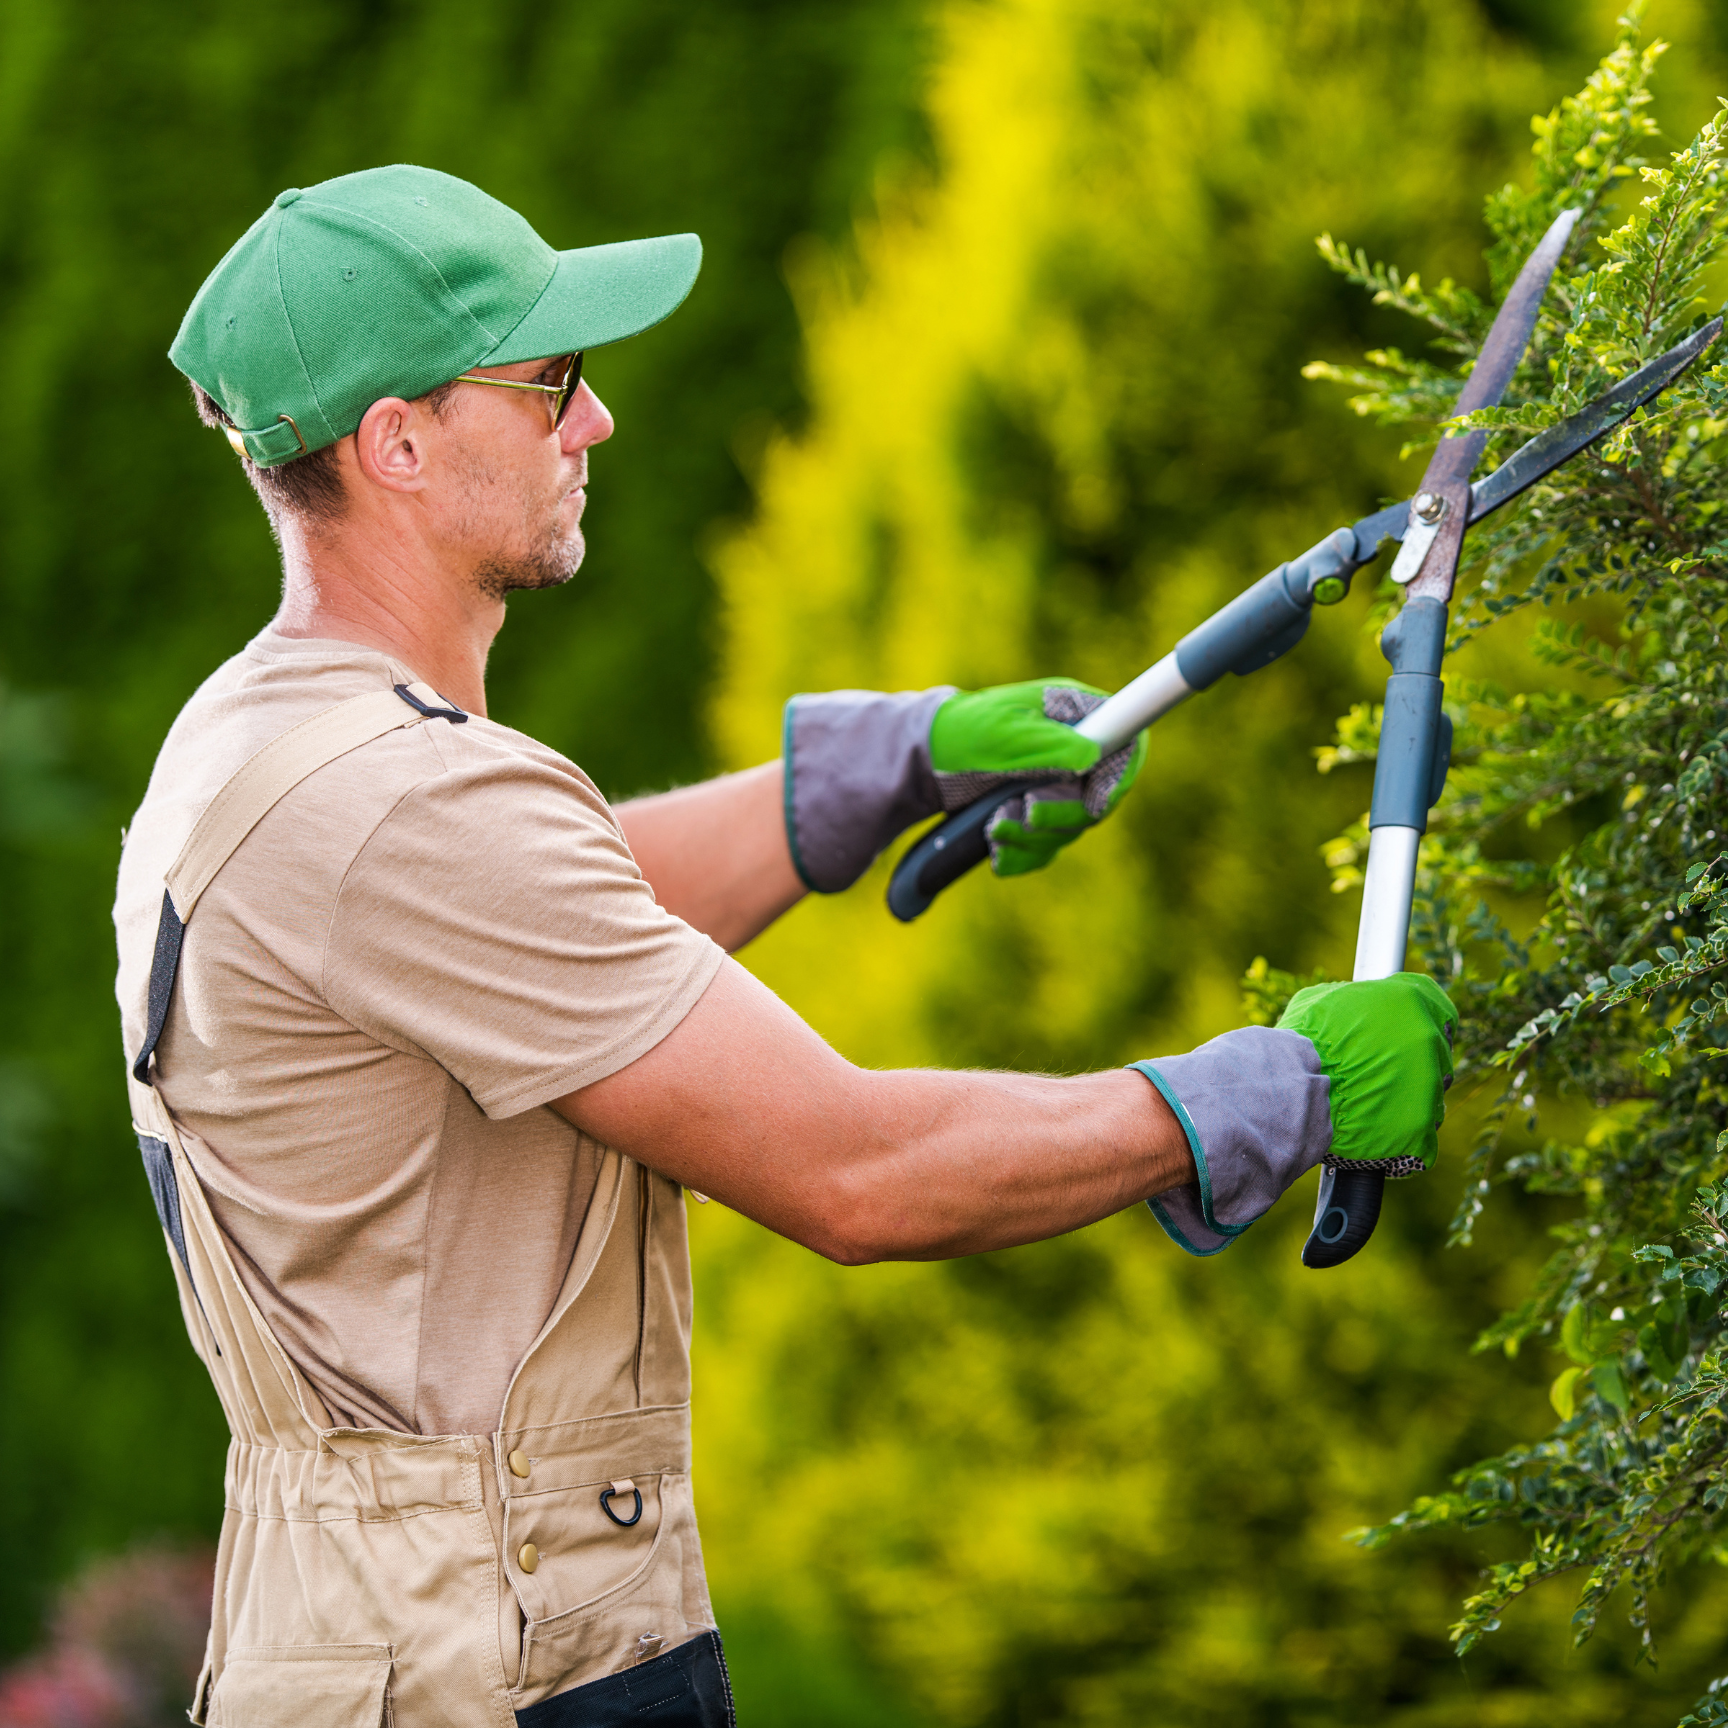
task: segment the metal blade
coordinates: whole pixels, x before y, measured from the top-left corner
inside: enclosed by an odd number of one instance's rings
[[[1721,334],[1725,320],[1720,315],[1571,416],[1530,440],[1489,476],[1471,487],[1471,523],[1481,520],[1589,446],[1669,387]],[[1403,543],[1391,579],[1407,582],[1420,567],[1441,524],[1412,522],[1410,500],[1389,506],[1352,524],[1358,564],[1366,564],[1386,540]],[[1543,263],[1542,253],[1559,237],[1541,273],[1544,287],[1577,214],[1568,211],[1556,222],[1524,268],[1485,345],[1484,354],[1497,342],[1507,310],[1531,282],[1535,268]],[[1540,298],[1537,293],[1521,313],[1523,342],[1527,344]],[[1499,390],[1510,377],[1503,347]],[[1470,411],[1461,394],[1458,412]],[[1443,443],[1463,445],[1465,437]],[[1483,370],[1479,364],[1470,386]]]
[[[1721,334],[1725,320],[1720,316],[1561,422],[1532,438],[1490,475],[1472,486],[1471,523],[1479,522],[1590,445],[1670,386]],[[1418,566],[1439,525],[1418,524],[1411,533],[1409,500],[1388,507],[1353,524],[1357,563],[1367,563],[1387,539],[1410,546]]]
[[[1559,215],[1525,263],[1498,313],[1452,412],[1460,415],[1498,404],[1530,341],[1546,289],[1581,212],[1571,209]],[[1486,442],[1486,431],[1476,431],[1442,438],[1425,474],[1420,491],[1433,492],[1446,481],[1468,478]]]
[[[1521,270],[1484,343],[1475,366],[1458,399],[1454,412],[1459,415],[1497,404],[1515,372],[1532,335],[1544,294],[1581,212],[1577,208],[1560,213]]]
[[[1472,487],[1471,523],[1481,520],[1622,423],[1634,411],[1662,393],[1719,337],[1724,325],[1720,315],[1685,340],[1653,360],[1572,415],[1529,440],[1492,474]]]

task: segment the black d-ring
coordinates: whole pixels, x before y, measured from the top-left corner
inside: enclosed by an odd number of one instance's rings
[[[613,1511],[610,1501],[618,1491],[609,1487],[600,1494],[599,1499],[601,1507],[610,1520],[620,1527],[628,1528],[638,1523],[642,1517],[643,1507],[642,1493],[639,1489],[633,1490],[634,1506],[633,1514],[628,1518],[621,1518]]]

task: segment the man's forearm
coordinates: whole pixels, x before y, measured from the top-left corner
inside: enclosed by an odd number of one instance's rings
[[[803,896],[805,889],[794,868],[786,838],[781,765],[778,761],[669,792],[631,800],[614,808],[636,861],[663,906],[731,951],[744,945]]]
[[[846,1160],[840,1187],[855,1206],[842,1202],[836,1258],[852,1261],[944,1258],[1030,1243],[1076,1229],[1195,1179],[1194,1163],[1182,1128],[1161,1096],[1139,1074],[1126,1069],[1073,1077],[984,1072],[901,1071],[860,1074],[865,1131]]]
[[[685,1021],[655,1049],[625,1069],[558,1102],[557,1109],[594,1136],[839,1262],[940,1258],[1012,1246],[1064,1233],[1195,1179],[1184,1131],[1158,1092],[1138,1073],[1124,1070],[1071,1078],[999,1073],[862,1070],[845,1061],[766,988],[729,963]]]

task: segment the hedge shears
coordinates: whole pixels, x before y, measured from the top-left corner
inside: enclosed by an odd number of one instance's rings
[[[1390,666],[1369,818],[1370,840],[1353,977],[1378,979],[1403,970],[1420,840],[1450,764],[1451,725],[1442,708],[1441,670],[1450,601],[1465,532],[1610,432],[1672,384],[1718,337],[1724,320],[1719,316],[1570,416],[1533,437],[1485,479],[1470,482],[1489,435],[1484,429],[1443,436],[1414,496],[1337,530],[1298,557],[1270,572],[1180,640],[1174,649],[1082,719],[1076,727],[1107,755],[1190,696],[1230,673],[1246,677],[1294,648],[1308,628],[1314,606],[1336,604],[1388,540],[1400,545],[1389,575],[1405,590],[1403,604],[1380,638]],[[1035,778],[1004,783],[927,831],[901,858],[888,887],[888,907],[903,922],[919,917],[941,891],[988,856],[988,829],[1000,806],[1039,783]],[[1524,265],[1493,323],[1452,413],[1458,417],[1499,403],[1529,345],[1543,297],[1579,216],[1576,210],[1560,214]],[[1328,1268],[1349,1258],[1368,1240],[1378,1217],[1385,1177],[1376,1170],[1323,1170],[1314,1226],[1302,1253],[1305,1265]]]

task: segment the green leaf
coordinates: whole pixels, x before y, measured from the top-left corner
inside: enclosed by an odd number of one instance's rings
[[[1675,1377],[1679,1367],[1679,1360],[1666,1349],[1661,1333],[1654,1322],[1641,1327],[1637,1335],[1639,1346],[1651,1371],[1660,1381],[1667,1383]],[[1615,1405],[1623,1410],[1624,1405]]]
[[[1592,1384],[1596,1394],[1621,1415],[1626,1415],[1630,1405],[1629,1393],[1619,1364],[1614,1361],[1606,1361],[1597,1364],[1590,1372]]]
[[[1553,1382],[1549,1391],[1549,1400],[1562,1421],[1569,1421],[1574,1417],[1576,1388],[1579,1379],[1586,1371],[1583,1367],[1574,1366],[1563,1371]]]
[[[1691,1326],[1686,1301],[1681,1297],[1677,1297],[1663,1303],[1658,1310],[1654,1326],[1657,1341],[1664,1354],[1677,1365],[1687,1356],[1691,1341]]]

